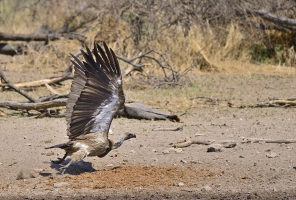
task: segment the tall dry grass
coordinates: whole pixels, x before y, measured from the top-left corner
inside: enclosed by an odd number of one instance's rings
[[[152,49],[160,53],[151,53],[155,58],[160,59],[180,74],[180,75],[188,69],[192,69],[188,74],[194,74],[210,71],[229,73],[247,73],[260,72],[277,73],[281,72],[290,74],[294,73],[296,58],[294,49],[290,43],[291,35],[272,31],[261,31],[251,27],[241,26],[240,22],[231,21],[211,23],[207,20],[202,24],[191,22],[188,29],[180,22],[165,27],[165,20],[167,13],[157,10],[155,14],[153,5],[148,8],[146,14],[140,15],[146,7],[141,11],[140,7],[133,1],[97,1],[93,0],[83,1],[16,1],[2,0],[0,4],[0,16],[1,22],[0,31],[15,33],[37,33],[46,30],[56,30],[62,27],[73,14],[83,11],[86,5],[93,3],[94,7],[88,8],[68,24],[70,28],[94,15],[98,15],[96,19],[77,31],[82,31],[87,37],[86,44],[91,45],[94,41],[101,42],[105,41],[118,54],[129,58]],[[70,63],[70,53],[74,53],[82,47],[80,43],[72,40],[63,39],[58,41],[53,41],[39,51],[31,49],[27,54],[6,62],[4,67],[9,70],[26,71],[37,71],[41,73],[61,73]],[[251,51],[253,46],[265,48],[269,48],[269,44],[279,45],[281,49],[272,57],[263,62],[255,62]],[[156,76],[161,76],[163,72],[155,61],[147,59],[142,59],[143,68],[146,74],[152,74]],[[122,68],[127,68],[128,64],[121,62]],[[135,25],[136,19],[140,19],[139,25]],[[261,19],[251,19],[255,21]],[[260,54],[260,50],[255,53]],[[144,77],[140,76],[140,80]]]

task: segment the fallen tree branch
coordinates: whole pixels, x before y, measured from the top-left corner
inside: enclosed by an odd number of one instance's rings
[[[179,141],[176,143],[172,145],[175,148],[182,148],[190,146],[192,144],[198,144],[209,145],[212,143],[207,141],[201,140],[197,140],[189,138],[191,137],[186,137],[186,139],[184,140]]]
[[[45,85],[45,83],[48,84],[56,84],[66,80],[73,79],[73,74],[70,73],[62,76],[51,78],[39,80],[27,82],[22,83],[18,83],[14,84],[16,87],[21,88],[26,88],[37,87]],[[6,84],[1,84],[0,86],[6,86]]]
[[[52,95],[41,97],[37,100],[40,102],[51,101],[51,100],[63,98],[68,98],[69,94],[61,95],[54,95],[56,94]]]
[[[58,92],[47,83],[44,81],[43,82],[43,83],[50,92],[54,95],[62,95]]]
[[[261,10],[251,10],[253,11],[248,11],[248,12],[261,17],[266,20],[274,23],[280,26],[285,27],[289,29],[296,29],[296,20],[291,18],[282,17],[282,16],[275,15],[267,11]]]
[[[58,107],[65,106],[67,101],[66,97],[61,99],[57,99],[50,101],[34,103],[22,103],[11,101],[4,101],[0,102],[0,107],[3,107],[15,110],[37,110],[50,108],[54,107]]]
[[[124,104],[124,108],[117,113],[120,116],[135,118],[140,119],[147,119],[162,120],[169,119],[172,121],[180,121],[179,116],[157,110],[138,102],[133,102],[131,103],[126,103]],[[15,110],[38,110],[56,107],[59,107],[66,106],[67,102],[67,98],[58,98],[61,97],[65,97],[68,95],[53,95],[51,96],[45,98],[47,99],[42,99],[42,102],[34,103],[26,103],[28,102],[23,103],[11,101],[4,101],[0,102],[0,107],[3,107]]]
[[[22,44],[12,44],[4,43],[0,43],[0,54],[13,56],[15,55],[22,54],[28,51],[28,47],[26,45]]]
[[[254,105],[243,105],[237,106],[233,104],[230,102],[228,102],[228,106],[234,108],[256,108],[273,107],[284,107],[282,108],[291,107],[296,107],[296,98],[290,98],[288,99],[279,99],[263,102],[258,103]]]
[[[136,102],[126,102],[124,105],[124,109],[120,110],[117,115],[131,117],[139,119],[159,120],[161,120],[170,119],[168,120],[179,122],[180,120],[178,116],[173,114],[164,112],[159,110],[153,109],[153,108],[143,104],[144,103]]]
[[[287,143],[296,143],[296,139],[268,139],[252,138],[247,138],[245,139],[244,139],[243,143],[262,143],[260,142],[265,143],[280,143],[278,144]]]
[[[11,83],[10,82],[5,76],[1,69],[0,70],[0,79],[4,81],[8,87],[12,89],[20,94],[32,102],[37,102],[34,98],[29,96],[28,94],[23,91],[19,89],[14,85]]]
[[[86,37],[80,34],[74,33],[59,33],[41,34],[20,34],[6,33],[0,32],[0,40],[5,41],[39,41],[58,40],[62,38],[72,39],[70,40],[76,39],[80,41],[80,42],[84,42],[86,38]]]
[[[294,99],[278,99],[280,100],[275,100],[264,102],[257,103],[256,107],[283,107],[296,106],[296,100]]]

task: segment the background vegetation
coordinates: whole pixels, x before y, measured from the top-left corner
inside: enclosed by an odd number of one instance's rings
[[[295,19],[296,7],[295,0],[264,0],[259,2],[254,0],[158,0],[119,0],[65,0],[61,1],[55,0],[0,0],[0,32],[27,34],[74,33],[81,34],[86,36],[85,44],[75,40],[63,39],[49,42],[42,49],[36,50],[32,48],[24,55],[14,56],[16,58],[2,59],[2,66],[3,70],[36,71],[43,73],[60,73],[66,69],[70,62],[69,54],[77,52],[80,48],[84,48],[84,44],[91,45],[95,41],[100,43],[104,41],[114,50],[116,54],[127,58],[131,58],[152,50],[149,54],[153,59],[146,57],[135,60],[133,64],[139,64],[140,68],[133,71],[126,79],[134,84],[143,85],[151,84],[155,87],[180,84],[189,75],[193,75],[204,72],[241,73],[249,73],[258,72],[263,73],[280,72],[294,73],[296,59],[294,47],[296,38],[293,28],[282,28],[255,15],[250,11],[257,10],[265,10],[279,16]],[[128,63],[122,62],[121,65],[124,70],[130,67]],[[29,47],[31,42],[27,42]]]

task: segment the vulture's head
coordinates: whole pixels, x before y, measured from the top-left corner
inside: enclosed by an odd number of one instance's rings
[[[136,138],[136,135],[132,133],[127,132],[122,134],[117,142],[115,142],[112,148],[112,149],[116,149],[120,147],[125,140],[128,140],[132,138]]]
[[[127,140],[132,138],[136,138],[136,135],[132,133],[127,132],[122,135],[123,139],[123,140]]]

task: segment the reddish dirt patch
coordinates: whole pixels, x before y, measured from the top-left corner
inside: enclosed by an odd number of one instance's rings
[[[64,181],[70,183],[71,187],[77,189],[84,187],[91,189],[91,188],[96,189],[108,188],[117,189],[132,189],[136,187],[147,188],[151,187],[166,186],[177,186],[181,183],[186,182],[187,186],[193,186],[198,181],[202,179],[213,177],[214,173],[207,170],[200,170],[195,167],[187,166],[189,167],[179,167],[175,166],[171,167],[155,166],[124,166],[111,170],[107,170],[84,173],[76,176],[72,176],[66,177],[62,180],[55,180],[49,179],[48,185],[53,185],[54,183]]]

